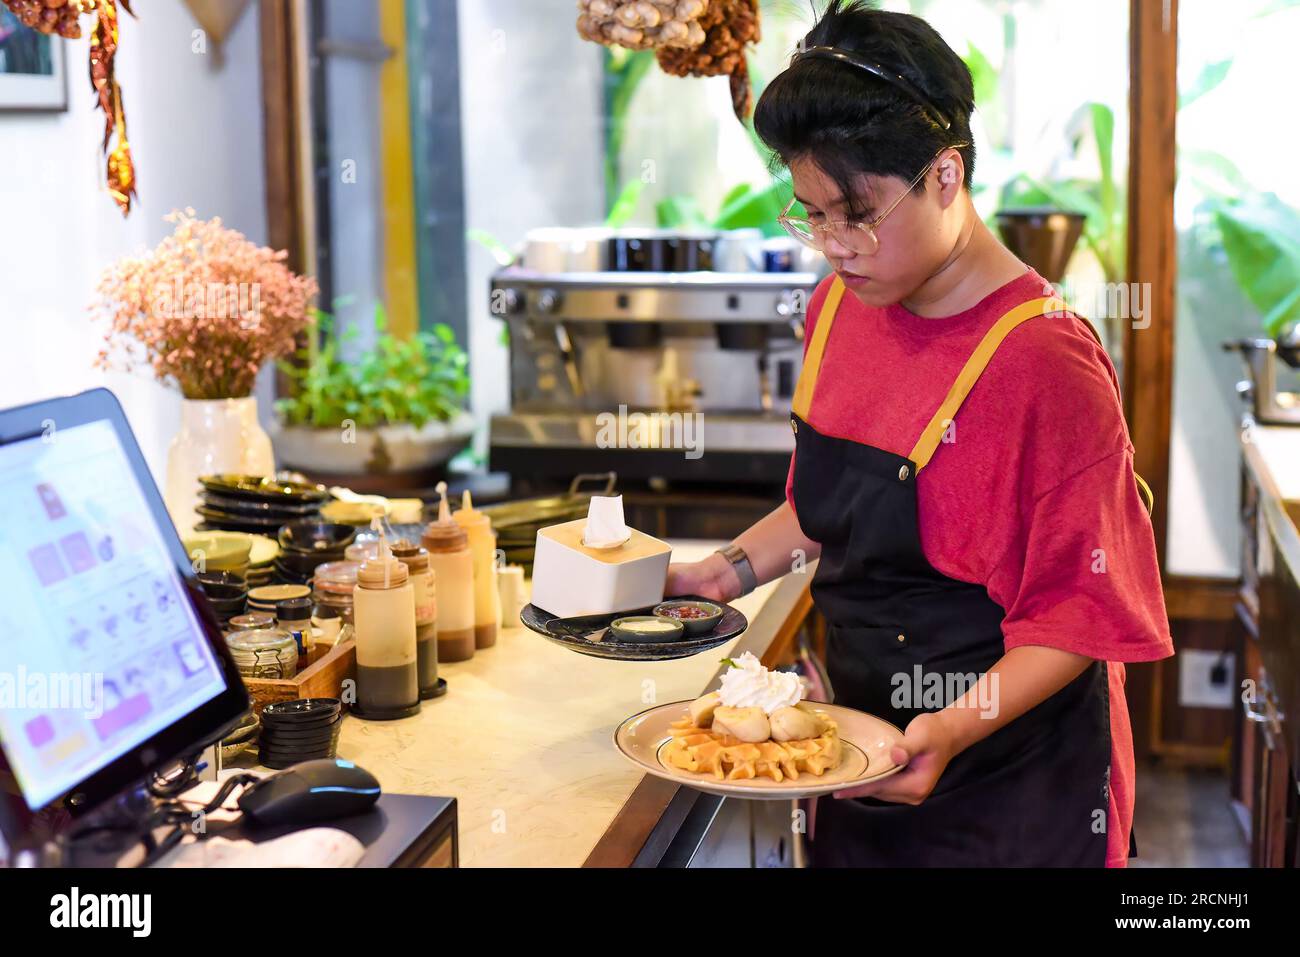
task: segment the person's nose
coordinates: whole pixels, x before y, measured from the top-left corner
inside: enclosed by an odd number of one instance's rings
[[[823,234],[822,251],[828,259],[840,262],[851,259],[855,256],[855,252],[841,241],[837,234],[833,230],[829,230]]]

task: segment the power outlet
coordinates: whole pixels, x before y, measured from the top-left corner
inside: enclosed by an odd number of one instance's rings
[[[1231,709],[1235,702],[1235,660],[1232,655],[1215,651],[1187,650],[1178,653],[1179,667],[1179,704],[1184,707]]]

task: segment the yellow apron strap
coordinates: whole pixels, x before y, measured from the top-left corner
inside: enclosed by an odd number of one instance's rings
[[[1010,310],[991,327],[966,363],[941,405],[925,428],[909,456],[918,473],[929,461],[941,442],[945,432],[954,419],[957,412],[999,346],[1009,333],[1023,322],[1047,313],[1061,313],[1068,307],[1060,299],[1055,297],[1030,300]]]
[[[833,321],[846,288],[840,278],[836,276],[817,316],[811,341],[808,345],[792,402],[792,409],[802,420],[807,421],[823,355]]]

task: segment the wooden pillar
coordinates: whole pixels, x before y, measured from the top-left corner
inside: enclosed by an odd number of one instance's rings
[[[1174,224],[1174,192],[1176,180],[1177,46],[1178,0],[1131,0],[1130,45],[1130,120],[1126,280],[1150,291],[1143,328],[1130,322],[1125,335],[1122,383],[1129,426],[1135,450],[1135,468],[1149,483],[1156,497],[1152,518],[1160,564],[1164,568],[1169,517],[1169,451],[1171,435],[1177,245]]]
[[[259,0],[260,52],[267,224],[267,246],[288,252],[287,266],[296,272],[313,271],[314,264],[306,263],[304,252],[306,246],[301,212],[302,180],[299,150],[299,118],[296,66],[300,58],[296,46],[293,0]]]

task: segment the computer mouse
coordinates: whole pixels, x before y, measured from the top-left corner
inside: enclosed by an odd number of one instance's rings
[[[336,758],[306,761],[262,779],[244,790],[237,800],[238,806],[251,821],[261,825],[302,824],[324,821],[361,813],[372,807],[382,793],[379,783],[371,773],[347,760]]]

